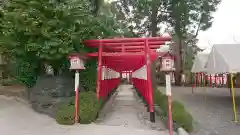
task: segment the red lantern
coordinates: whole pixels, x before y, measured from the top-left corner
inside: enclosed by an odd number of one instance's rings
[[[84,64],[83,58],[81,57],[79,57],[81,56],[77,54],[73,54],[69,56],[70,64],[70,68],[68,69],[78,70],[85,69]]]

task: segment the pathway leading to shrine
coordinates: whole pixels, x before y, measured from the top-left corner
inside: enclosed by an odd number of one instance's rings
[[[130,85],[120,85],[117,90],[116,95],[112,97],[105,107],[103,109],[100,115],[100,117],[97,123],[101,125],[118,126],[123,126],[129,128],[133,128],[149,130],[148,129],[161,131],[166,129],[164,125],[158,117],[156,115],[156,122],[152,124],[149,120],[149,113],[144,105],[133,88],[132,87],[134,86]]]

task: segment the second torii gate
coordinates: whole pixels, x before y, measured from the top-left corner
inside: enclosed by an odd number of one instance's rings
[[[160,46],[165,44],[166,41],[170,41],[171,37],[167,36],[165,37],[161,37],[139,38],[125,38],[105,39],[101,39],[87,40],[83,43],[89,47],[98,48],[98,52],[92,53],[88,53],[87,56],[92,57],[98,57],[98,64],[97,87],[97,98],[99,99],[104,98],[110,93],[113,88],[117,87],[120,82],[121,76],[121,72],[126,71],[131,71],[131,81],[138,90],[145,100],[148,105],[150,113],[150,121],[153,122],[155,121],[154,111],[153,104],[154,106],[153,99],[153,95],[151,75],[151,62],[163,54],[156,52],[156,51]]]

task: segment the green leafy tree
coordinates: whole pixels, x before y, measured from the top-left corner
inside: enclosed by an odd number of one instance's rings
[[[194,48],[192,49],[197,48],[196,45],[196,39],[198,35],[199,31],[204,31],[211,27],[213,20],[212,13],[216,11],[219,4],[221,0],[214,0],[210,1],[206,0],[186,0],[182,1],[174,0],[166,0],[165,6],[166,4],[167,6],[166,11],[169,15],[168,17],[168,21],[176,38],[175,42],[176,42],[175,46],[176,62],[176,73],[175,71],[176,83],[178,85],[180,85],[181,81],[181,74],[183,73],[184,59],[184,54],[187,50],[185,49],[190,45]]]
[[[10,57],[15,61],[21,61],[23,60],[31,65],[37,65],[32,67],[33,68],[43,69],[43,65],[47,64],[52,66],[56,74],[58,74],[60,69],[63,70],[67,70],[68,66],[67,56],[73,52],[91,52],[97,49],[86,48],[81,42],[86,39],[99,38],[103,38],[121,34],[121,25],[115,21],[113,16],[101,14],[95,15],[91,4],[89,0],[67,0],[69,1],[61,0],[10,0],[4,4],[2,9],[0,10],[1,16],[0,29],[1,27],[0,38],[0,43],[1,53]],[[88,69],[85,71],[86,77],[88,73],[96,73],[96,61],[90,59],[87,63]],[[37,70],[31,70],[32,72],[39,71]],[[94,81],[93,78],[89,79]]]

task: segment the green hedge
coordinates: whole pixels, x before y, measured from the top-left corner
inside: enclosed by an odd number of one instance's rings
[[[183,127],[186,131],[191,132],[193,129],[193,119],[191,115],[185,110],[184,105],[177,101],[173,101],[172,104],[172,116],[174,123],[178,126],[179,126]],[[155,90],[154,93],[154,101],[155,105],[159,106],[163,112],[163,114],[166,118],[167,117],[168,109],[168,105],[167,96],[163,94],[158,90]]]
[[[100,101],[97,100],[96,93],[92,91],[85,92],[81,92],[80,94],[79,101],[79,122],[83,124],[89,124],[93,122],[97,119],[98,115],[98,114],[105,104],[113,94],[116,90],[117,89],[113,89],[111,93],[109,93],[107,97],[104,99],[100,99]],[[59,124],[67,125],[71,125],[74,124],[74,119],[75,103],[75,99],[74,97],[68,102],[61,103],[57,105],[56,120]]]
[[[98,113],[100,109],[101,103],[97,100],[96,95],[97,94],[91,91],[90,91],[88,92],[81,92],[80,95],[79,100],[80,98],[79,105],[79,122],[83,124],[88,124],[93,122],[96,120]],[[70,125],[74,124],[74,108],[75,110],[74,103],[74,98],[68,102],[59,104],[57,107],[56,117],[56,121],[60,124],[66,125]]]

